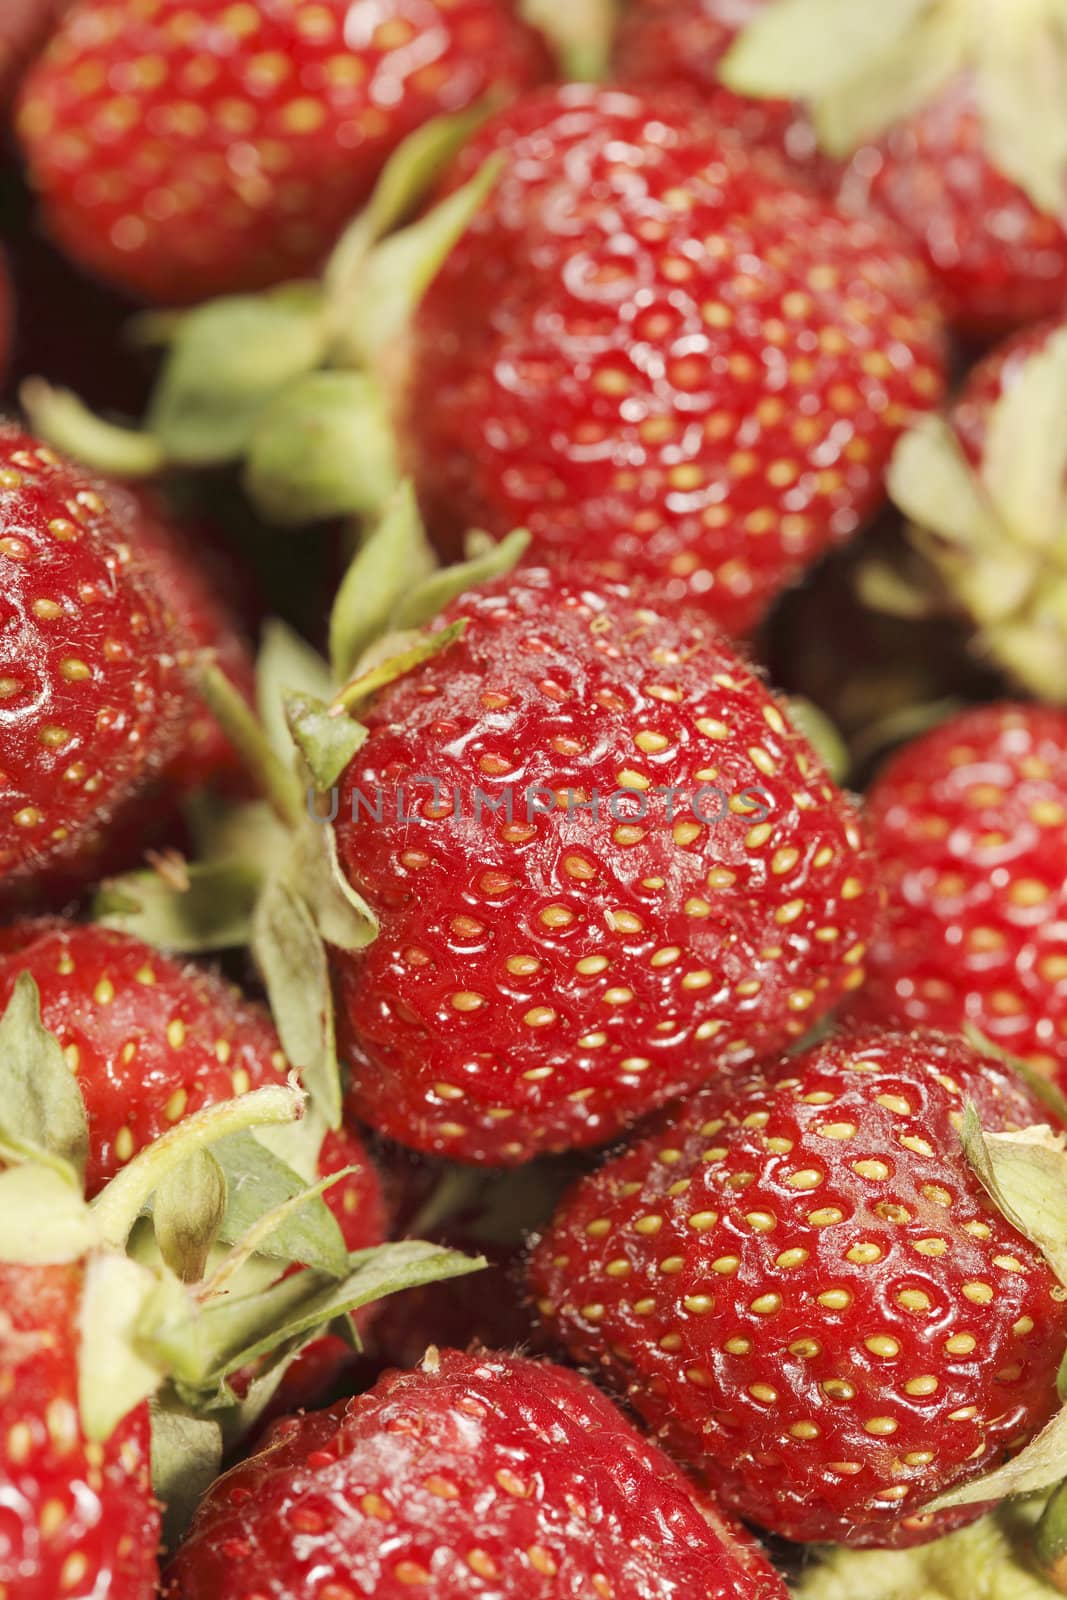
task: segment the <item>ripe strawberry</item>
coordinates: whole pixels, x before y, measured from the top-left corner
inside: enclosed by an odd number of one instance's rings
[[[176,303],[270,284],[314,271],[373,185],[385,160],[406,135],[439,113],[463,110],[491,91],[512,90],[550,75],[550,59],[540,36],[520,22],[509,0],[330,0],[296,9],[286,0],[234,5],[233,0],[162,0],[147,7],[134,0],[81,0],[56,29],[46,52],[25,78],[16,119],[23,148],[52,235],[75,259],[102,277],[148,299]]]
[[[814,129],[803,109],[785,100],[758,100],[732,93],[719,79],[719,64],[739,33],[769,0],[629,0],[620,19],[615,42],[614,74],[623,85],[640,90],[683,85],[698,91],[702,105],[720,127],[735,132],[748,146],[772,149],[815,181],[829,181],[834,165],[820,156]]]
[[[10,424],[0,424],[0,774],[0,875],[5,887],[59,871],[90,875],[103,850],[135,822],[141,795],[163,770],[177,748],[188,692],[170,620],[135,551],[111,516],[102,486]]]
[[[0,15],[0,106],[6,106],[26,64],[43,44],[68,0],[5,0]]]
[[[881,872],[889,896],[888,921],[872,945],[870,986],[856,1007],[865,1018],[958,1031],[965,1023],[1067,1087],[1067,940],[1064,936],[1067,862],[1067,711],[1004,702],[967,711],[913,742],[894,757],[870,790],[868,810]]]
[[[512,158],[505,174],[423,299],[410,339],[409,404],[400,426],[431,530],[449,552],[470,525],[501,535],[517,525],[528,525],[542,554],[594,553],[608,573],[656,572],[733,634],[751,630],[775,596],[825,549],[850,537],[878,509],[890,450],[909,417],[934,403],[943,386],[939,323],[921,266],[882,222],[850,220],[785,177],[777,164],[711,132],[689,102],[570,87],[526,97],[481,130],[455,165],[457,183],[501,149]]]
[[[976,1477],[1030,1440],[1057,1408],[1055,1376],[1067,1339],[1067,1295],[1041,1255],[992,1205],[964,1154],[956,1131],[966,1099],[974,1102],[984,1127],[993,1131],[1048,1123],[1048,1112],[1007,1069],[945,1036],[872,1032],[841,1035],[799,1057],[703,1089],[575,1189],[535,1253],[531,1275],[544,1318],[577,1358],[597,1364],[672,1448],[703,1471],[732,1510],[794,1540],[883,1545],[923,1542],[947,1525],[920,1510],[941,1491]],[[972,1506],[947,1521],[969,1520]]]
[[[43,1024],[64,1046],[81,1088],[91,1131],[86,1191],[91,1197],[140,1150],[185,1116],[272,1082],[284,1082],[289,1068],[268,1012],[208,970],[175,961],[133,936],[100,927],[52,919],[18,923],[0,931],[0,1011],[7,1005],[20,972],[29,972],[38,986]],[[384,1234],[384,1208],[378,1179],[364,1151],[351,1133],[328,1134],[319,1163],[323,1176],[352,1163],[360,1170],[326,1192],[351,1251],[380,1242]]]
[[[241,623],[221,591],[223,575],[217,553],[208,543],[212,530],[184,526],[176,521],[159,493],[147,488],[131,488],[109,485],[108,500],[117,525],[127,531],[139,559],[150,568],[154,584],[190,651],[210,651],[224,674],[250,703],[255,699],[255,671],[253,657]],[[216,721],[201,703],[190,705],[181,748],[167,769],[164,782],[172,791],[189,792],[227,776],[236,777],[237,757]]]
[[[989,8],[982,0],[931,0],[919,6],[848,8],[848,15],[832,0],[774,0],[741,21],[741,38],[720,64],[722,82],[736,93],[807,100],[823,150],[841,163],[837,192],[841,205],[852,214],[882,213],[908,231],[931,268],[953,321],[967,332],[986,334],[1058,313],[1067,298],[1067,123],[1060,83],[1067,57],[1059,3]]]
[[[78,1264],[26,1266],[0,1263],[0,1480],[4,1484],[0,1529],[0,1590],[15,1600],[91,1600],[107,1594],[126,1600],[149,1600],[157,1594],[160,1515],[151,1490],[149,1463],[149,1420],[147,1403],[134,1408],[102,1445],[85,1439],[79,1417],[77,1370],[82,1269]]]
[[[864,947],[874,927],[880,898],[853,809],[750,668],[693,613],[680,612],[653,589],[630,588],[572,569],[527,569],[454,601],[437,626],[467,621],[464,637],[384,690],[364,718],[371,733],[342,778],[334,827],[342,870],[380,916],[380,937],[358,956],[337,956],[337,995],[353,1073],[350,1103],[359,1117],[402,1143],[474,1163],[516,1164],[544,1152],[603,1142],[636,1118],[726,1067],[740,1067],[798,1037],[862,980]]]
[[[377,1600],[399,1600],[421,1586],[427,1593],[529,1600],[551,1595],[641,1596],[653,1600],[697,1593],[711,1600],[784,1600],[785,1586],[748,1537],[731,1527],[683,1475],[585,1380],[560,1368],[513,1356],[429,1352],[420,1370],[387,1374],[373,1391],[336,1408],[279,1423],[260,1454],[228,1473],[210,1490],[164,1580],[167,1600],[274,1600],[315,1589],[326,1600],[373,1592]]]

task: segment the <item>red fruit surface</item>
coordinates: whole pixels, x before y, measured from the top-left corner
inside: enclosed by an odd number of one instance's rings
[[[766,6],[768,0],[628,0],[620,20],[615,41],[614,76],[625,86],[640,90],[683,85],[699,92],[701,105],[720,127],[736,133],[747,146],[772,149],[815,182],[829,183],[835,167],[819,153],[814,130],[805,110],[787,101],[754,99],[730,92],[719,79],[720,61],[740,31]]]
[[[1067,1087],[1067,711],[1002,702],[965,712],[911,743],[894,757],[872,786],[867,803],[882,878],[888,893],[888,919],[872,947],[869,989],[856,1003],[861,1016],[902,1026],[923,1025],[957,1032],[965,1023]]]
[[[142,1404],[127,1416],[103,1444],[88,1443],[83,1434],[77,1407],[78,1322],[83,1278],[78,1264],[35,1266],[0,1264],[0,1441],[0,1587],[14,1600],[95,1600],[105,1594],[119,1600],[150,1600],[157,1594],[160,1515],[151,1493],[148,1406]]]
[[[69,0],[4,0],[0,10],[0,105],[5,105],[17,86],[20,75],[27,63],[46,40],[49,31]]]
[[[194,653],[210,652],[226,677],[251,705],[255,699],[255,662],[242,624],[221,591],[218,555],[207,542],[212,530],[184,527],[171,515],[161,495],[154,490],[113,485],[108,493],[117,521],[128,528],[138,556],[151,570],[153,581],[178,629],[185,635],[185,647]],[[225,776],[238,777],[238,759],[219,725],[201,702],[192,704],[185,722],[181,746],[163,780],[174,791],[193,791]]]
[[[431,531],[449,552],[472,525],[499,535],[527,525],[542,556],[593,556],[609,573],[656,573],[733,635],[750,631],[779,592],[823,551],[850,538],[879,507],[888,455],[910,417],[936,403],[943,384],[939,321],[922,265],[880,220],[851,220],[789,178],[776,161],[751,154],[695,117],[689,101],[572,87],[528,96],[483,128],[457,162],[456,182],[498,149],[510,155],[509,169],[426,295],[415,321],[404,435]]]
[[[86,1182],[90,1197],[129,1159],[180,1119],[240,1093],[284,1080],[289,1068],[268,1013],[210,971],[172,959],[124,932],[54,920],[19,923],[0,932],[0,1009],[7,1004],[20,972],[29,972],[39,988],[42,1021],[68,1052],[82,1091],[90,1127],[90,1151]],[[323,1176],[353,1162],[361,1169],[325,1195],[343,1229],[350,1250],[378,1243],[384,1235],[384,1210],[377,1175],[354,1134],[329,1134],[320,1159]]]
[[[359,1118],[402,1143],[469,1162],[508,1165],[551,1151],[603,1142],[631,1121],[725,1068],[742,1066],[801,1034],[863,980],[862,959],[881,901],[852,804],[834,786],[759,678],[696,614],[576,570],[527,568],[452,603],[437,626],[467,619],[465,637],[385,690],[365,713],[370,735],[342,778],[335,830],[342,868],[381,918],[381,934],[360,956],[337,956],[337,990],[352,1075],[350,1102]],[[380,796],[382,820],[367,815]],[[428,778],[441,785],[438,808]]]
[[[551,62],[541,37],[520,22],[509,0],[338,0],[295,8],[286,0],[236,4],[231,0],[162,0],[148,8],[131,0],[79,0],[22,86],[16,124],[51,234],[77,261],[102,277],[146,299],[179,304],[313,273],[345,224],[367,198],[385,160],[405,136],[436,115],[466,108],[491,91],[511,91],[550,75]]]
[[[744,1079],[712,1083],[574,1189],[533,1258],[532,1279],[544,1320],[577,1358],[597,1366],[677,1454],[701,1469],[733,1511],[793,1540],[879,1545],[919,1543],[976,1514],[975,1507],[930,1519],[920,1509],[940,1492],[981,1475],[1028,1441],[1057,1409],[1056,1372],[1067,1342],[1067,1295],[1037,1250],[995,1210],[963,1153],[957,1130],[964,1103],[973,1101],[987,1131],[1048,1123],[1049,1113],[1005,1067],[942,1035],[846,1034]]]
[[[143,563],[108,509],[105,488],[10,424],[0,424],[0,876],[5,886],[57,870],[91,872],[95,861],[128,828],[138,825],[138,802],[144,790],[161,774],[178,746],[189,693],[170,620]]]
[[[374,1594],[376,1600],[405,1600],[419,1590],[444,1600],[483,1596],[499,1600],[549,1600],[549,1596],[612,1595],[618,1600],[663,1600],[698,1594],[710,1600],[785,1600],[785,1586],[748,1537],[730,1526],[711,1503],[587,1381],[564,1369],[515,1357],[432,1352],[420,1370],[387,1374],[374,1390],[339,1407],[278,1424],[260,1453],[219,1480],[209,1492],[164,1581],[167,1600],[284,1600],[298,1593]]]

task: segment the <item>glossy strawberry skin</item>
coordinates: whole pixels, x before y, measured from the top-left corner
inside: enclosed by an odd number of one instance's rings
[[[939,321],[924,271],[893,230],[878,220],[849,220],[789,178],[776,160],[748,153],[693,112],[691,101],[571,86],[528,96],[482,129],[457,163],[456,182],[498,149],[511,155],[510,167],[421,302],[410,346],[409,404],[400,424],[431,531],[449,552],[471,525],[502,535],[517,525],[531,528],[539,556],[594,556],[610,573],[656,573],[735,636],[750,631],[779,592],[829,547],[846,541],[878,510],[889,453],[908,418],[935,403],[943,384]]]
[[[157,1594],[160,1515],[151,1493],[148,1406],[137,1406],[102,1445],[88,1442],[82,1432],[77,1406],[77,1352],[82,1273],[80,1265],[0,1265],[0,1485],[0,1587],[15,1600],[91,1600],[105,1593],[126,1600],[150,1600]]]
[[[694,613],[679,613],[659,595],[562,569],[525,569],[452,603],[437,625],[467,619],[465,637],[385,690],[366,712],[370,735],[341,781],[335,830],[342,870],[381,917],[381,935],[358,957],[337,956],[337,990],[352,1075],[350,1105],[361,1119],[401,1143],[464,1161],[508,1166],[551,1151],[603,1142],[641,1115],[717,1072],[775,1052],[862,982],[863,949],[878,915],[879,897],[855,814],[752,670]],[[441,814],[427,779],[438,779]]]
[[[330,0],[297,9],[283,0],[236,5],[230,0],[163,0],[149,8],[128,0],[82,0],[57,28],[47,50],[23,83],[17,118],[23,149],[52,234],[67,252],[97,275],[147,299],[179,304],[314,273],[341,229],[367,198],[385,160],[406,135],[434,116],[463,109],[493,90],[506,92],[551,75],[551,61],[540,36],[520,22],[509,0]]]
[[[85,1103],[91,1133],[86,1189],[91,1197],[136,1153],[184,1117],[239,1094],[284,1080],[289,1068],[268,1012],[208,970],[170,958],[130,934],[51,919],[14,924],[0,932],[0,1008],[7,1004],[20,972],[30,972],[39,991],[43,1024],[58,1037],[72,1062]],[[353,1163],[359,1170],[326,1193],[352,1250],[379,1243],[384,1234],[384,1205],[374,1168],[353,1133],[328,1134],[320,1163],[323,1176]]]
[[[429,1356],[420,1370],[387,1374],[373,1391],[339,1407],[279,1424],[261,1452],[225,1476],[211,1489],[165,1579],[166,1600],[278,1600],[304,1591],[313,1578],[323,1594],[373,1593],[377,1600],[403,1600],[419,1587],[440,1597],[506,1596],[508,1600],[547,1600],[548,1595],[610,1595],[656,1600],[697,1593],[711,1600],[785,1600],[784,1584],[746,1536],[731,1528],[704,1497],[585,1380],[563,1369],[517,1357],[446,1352]]]
[[[109,513],[105,488],[10,424],[0,424],[0,873],[4,889],[57,871],[88,874],[124,829],[138,826],[138,800],[165,768],[178,746],[189,693],[185,670],[176,653],[184,642],[153,586],[146,566]]]
[[[1000,1047],[1023,1058],[1067,1089],[1067,941],[1064,937],[1067,895],[1067,712],[1050,708],[1002,702],[964,712],[907,746],[892,759],[869,791],[868,811],[888,900],[887,922],[872,946],[870,987],[855,1008],[863,1017],[902,1026],[921,1025],[956,1031],[968,1023]]]
[[[938,1493],[986,1471],[1031,1438],[1056,1410],[1055,1377],[1067,1337],[1067,1296],[1040,1255],[991,1205],[962,1151],[956,1129],[965,1101],[971,1099],[988,1131],[1047,1123],[1050,1115],[1007,1069],[944,1035],[869,1032],[843,1035],[744,1080],[709,1085],[574,1190],[533,1257],[531,1278],[543,1317],[576,1358],[597,1366],[676,1453],[702,1470],[733,1511],[791,1539],[877,1545],[918,1544],[947,1529],[946,1519],[916,1515]],[[972,1507],[948,1519],[970,1521]]]
[[[773,150],[813,182],[827,187],[833,180],[836,165],[820,155],[811,121],[803,109],[787,101],[753,99],[733,93],[719,79],[720,62],[738,34],[768,3],[763,0],[688,0],[629,0],[618,24],[614,54],[614,75],[624,86],[640,90],[683,85],[697,91],[702,107],[722,129],[734,133],[748,146]]]

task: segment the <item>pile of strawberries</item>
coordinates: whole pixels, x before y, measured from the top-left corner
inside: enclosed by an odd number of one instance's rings
[[[1035,1600],[1067,1591],[1067,336],[1067,5],[1055,0],[217,0],[9,0],[0,13],[0,1085],[0,1600]]]

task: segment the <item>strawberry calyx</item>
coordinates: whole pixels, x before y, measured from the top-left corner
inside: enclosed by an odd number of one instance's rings
[[[485,1262],[417,1239],[350,1252],[322,1194],[354,1171],[348,1167],[310,1184],[258,1136],[281,1133],[284,1152],[299,1151],[299,1126],[307,1116],[312,1137],[304,1140],[299,1164],[310,1165],[321,1141],[322,1119],[294,1079],[218,1103],[184,1119],[133,1158],[90,1203],[81,1192],[89,1132],[77,1080],[58,1042],[41,1024],[37,986],[23,973],[0,1023],[0,1205],[22,1225],[0,1241],[0,1260],[7,1264],[84,1263],[79,1316],[79,1412],[87,1439],[104,1442],[132,1409],[151,1397],[171,1421],[167,1475],[202,1485],[177,1446],[183,1441],[202,1464],[214,1464],[257,1418],[295,1355],[326,1328],[359,1347],[351,1313],[396,1291],[478,1270]],[[228,1380],[252,1365],[252,1385],[239,1393]]]
[[[831,156],[844,157],[926,106],[954,79],[966,74],[973,84],[987,152],[996,168],[1020,187],[1039,210],[1055,216],[1062,210],[1067,176],[1067,43],[1059,0],[888,0],[877,6],[856,6],[849,0],[775,0],[755,17],[727,54],[720,69],[723,83],[737,94],[807,101],[821,146]]]
[[[950,422],[933,415],[923,418],[898,444],[887,479],[891,496],[910,521],[910,536],[936,577],[974,619],[989,653],[1030,691],[1043,699],[1061,704],[1067,695],[1067,453],[1061,419],[1067,406],[1067,330],[1060,329],[1026,362],[993,407],[980,463],[972,467]]]
[[[1035,1531],[1034,1547],[1038,1562],[1045,1577],[1058,1593],[1067,1593],[1067,1482],[1064,1482],[1050,1497]]]
[[[1035,1526],[1042,1511],[1041,1500],[1011,1501],[975,1523],[929,1543],[907,1550],[859,1550],[825,1547],[790,1589],[795,1600],[881,1600],[1049,1600],[1049,1585],[1033,1567],[1032,1548]]]
[[[569,4],[561,6],[558,0],[522,0],[521,10],[525,19],[543,33],[554,50],[567,81],[590,82],[603,80],[608,73],[619,8],[617,0],[570,0]]]
[[[488,100],[469,112],[435,119],[412,134],[387,161],[371,200],[342,236],[318,282],[292,282],[259,294],[227,296],[168,317],[153,316],[147,333],[167,347],[163,368],[142,427],[127,429],[97,419],[72,395],[31,378],[22,388],[21,401],[38,436],[99,470],[128,479],[155,475],[168,465],[203,468],[245,461],[248,492],[269,520],[289,525],[335,515],[376,516],[400,481],[385,395],[390,385],[376,371],[399,339],[426,289],[496,181],[502,158],[493,158],[475,177],[405,228],[399,226],[426,195],[447,163],[492,108]]]

